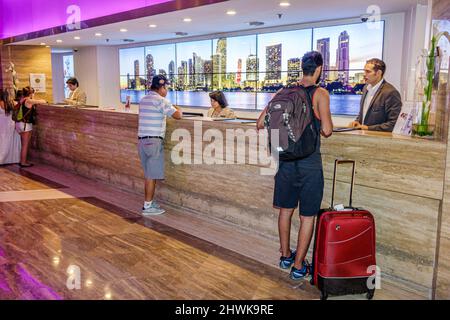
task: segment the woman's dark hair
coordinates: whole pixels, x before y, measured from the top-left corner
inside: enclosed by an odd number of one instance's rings
[[[228,104],[225,95],[220,91],[214,91],[215,92],[211,92],[209,95],[210,98],[218,102],[221,107],[224,108],[228,106]]]
[[[5,94],[4,90],[0,88],[0,102],[3,102],[5,105],[5,114],[8,114],[6,110],[6,103]]]
[[[9,91],[7,90],[0,89],[0,101],[3,101],[4,103],[5,111],[5,115],[9,115],[13,109],[14,107],[14,101],[11,96]]]
[[[314,51],[310,51],[312,52],[308,52],[303,56],[302,61],[302,65],[303,75],[306,76],[310,76],[314,75],[314,73],[319,66],[323,66],[323,58],[320,52]]]
[[[69,79],[66,82],[66,84],[70,84],[74,85],[78,87],[79,85],[79,83],[77,79],[73,77]]]
[[[23,92],[22,90],[18,90],[15,95],[15,99],[13,99],[17,102],[19,102],[23,96]]]
[[[35,90],[29,86],[22,88],[22,97],[24,98],[28,97],[35,92]]]

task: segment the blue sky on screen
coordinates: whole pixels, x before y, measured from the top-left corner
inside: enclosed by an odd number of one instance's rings
[[[149,54],[153,55],[154,61],[154,67],[158,73],[160,69],[165,70],[167,74],[169,71],[169,65],[172,60],[176,64],[175,48],[175,44],[166,44],[168,45],[150,46],[145,48],[145,57]]]
[[[291,58],[300,58],[308,51],[316,49],[318,39],[330,38],[330,65],[334,66],[336,62],[336,52],[339,34],[343,31],[347,31],[350,38],[350,69],[363,69],[366,60],[373,57],[382,58],[384,27],[384,21],[380,21],[379,28],[369,28],[368,24],[362,23],[280,32],[255,35],[230,37],[227,38],[227,72],[237,72],[238,59],[242,59],[242,72],[246,71],[246,62],[248,55],[258,53],[260,72],[264,72],[266,68],[266,46],[282,44],[282,70],[287,72],[287,61]],[[189,61],[194,51],[204,60],[211,60],[211,55],[216,53],[217,39],[205,40],[147,47],[120,49],[120,74],[125,75],[129,73],[134,76],[134,61],[139,59],[141,75],[145,75],[145,57],[149,52],[153,55],[157,72],[162,68],[168,73],[168,66],[171,60],[176,61],[176,70],[181,65],[181,61]],[[258,42],[258,49],[255,47]]]
[[[177,68],[181,66],[181,61],[185,61],[188,62],[193,56],[194,52],[204,60],[211,60],[211,50],[212,52],[211,44],[211,40],[201,40],[203,41],[186,42],[177,44]]]
[[[258,55],[260,67],[260,71],[266,71],[266,47],[269,46],[280,44],[282,45],[282,71],[287,71],[287,61],[292,58],[301,58],[306,52],[311,51],[312,29],[306,29],[302,30],[298,30],[264,34],[258,35]]]
[[[336,52],[338,45],[338,39],[341,32],[345,31],[349,34],[350,52],[350,69],[363,69],[366,61],[371,58],[382,58],[384,26],[384,22],[382,21],[374,28],[369,28],[370,25],[366,23],[361,23],[346,25],[328,27],[316,28],[314,30],[313,50],[317,50],[317,39],[330,38],[330,66],[336,66]]]
[[[134,75],[134,61],[139,59],[140,71],[141,75],[145,75],[144,62],[144,56],[145,54],[144,47],[139,47],[135,48],[120,49],[119,53],[120,59],[120,75],[125,76],[129,73],[130,75]]]

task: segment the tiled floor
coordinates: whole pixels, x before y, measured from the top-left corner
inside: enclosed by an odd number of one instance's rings
[[[25,170],[20,170],[15,166],[0,166],[0,299],[319,299],[318,291],[306,282],[297,283],[289,280],[287,273],[277,269],[278,244],[276,239],[269,239],[258,236],[224,223],[205,219],[199,215],[166,206],[167,213],[158,217],[144,218],[138,214],[141,203],[141,197],[43,165],[39,165]],[[376,299],[416,299],[420,297],[385,280],[376,295]],[[67,284],[78,284],[72,279],[79,279],[80,289],[68,289]],[[346,296],[339,299],[362,299],[362,296]],[[73,277],[67,272],[71,265],[74,271]]]

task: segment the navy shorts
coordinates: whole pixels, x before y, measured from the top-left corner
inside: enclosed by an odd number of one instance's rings
[[[299,213],[303,216],[314,216],[319,213],[323,196],[324,180],[322,167],[314,168],[303,167],[300,160],[287,162],[280,160],[278,172],[275,176],[274,198],[273,203],[274,207],[279,208],[293,209],[299,207]]]

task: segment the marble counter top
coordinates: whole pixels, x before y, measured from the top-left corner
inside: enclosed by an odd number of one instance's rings
[[[63,109],[69,111],[85,113],[87,115],[91,113],[106,113],[117,116],[130,116],[134,119],[136,119],[138,115],[138,110],[136,106],[127,111],[123,106],[117,107],[107,107],[85,106],[81,107],[60,105],[56,104],[40,105],[40,108],[45,107]],[[389,132],[368,131],[362,130],[352,130],[354,131],[333,132],[333,135],[341,135],[353,137],[357,136],[363,139],[367,137],[374,138],[378,138],[392,140],[416,141],[416,143],[437,144],[444,144],[443,142],[427,139],[413,137],[393,134]],[[251,122],[247,123],[248,118],[243,118],[243,123],[239,123],[239,119],[228,121],[221,119],[219,120],[206,117],[188,116],[178,121],[195,121],[210,122],[219,128],[224,126],[228,127],[239,127],[248,128],[255,127],[255,122]],[[199,110],[198,113],[202,113],[203,110]],[[168,119],[169,122],[175,120],[171,119]]]

